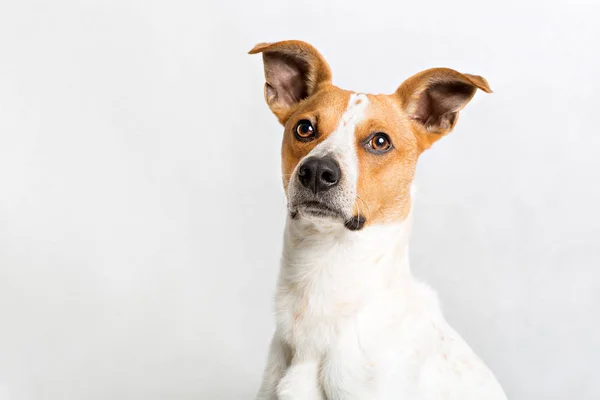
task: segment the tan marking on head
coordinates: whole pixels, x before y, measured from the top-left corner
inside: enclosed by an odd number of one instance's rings
[[[370,102],[366,118],[362,125],[357,128],[357,153],[359,161],[359,177],[357,187],[357,204],[354,209],[356,213],[366,214],[367,224],[392,221],[407,218],[411,207],[411,186],[418,158],[423,151],[431,147],[433,143],[452,131],[458,120],[458,113],[472,98],[478,88],[491,94],[491,90],[486,80],[480,76],[465,74],[446,68],[434,68],[417,74],[408,79],[391,95],[369,95]],[[389,152],[377,156],[364,151],[362,139],[378,131],[384,132],[390,137],[393,147]]]
[[[410,189],[414,174],[419,153],[417,140],[410,128],[410,120],[401,111],[396,97],[387,95],[368,95],[370,101],[366,117],[356,130],[356,150],[359,162],[359,169],[357,187],[357,201],[355,207],[355,213],[365,215],[368,224],[387,222],[406,218],[410,210],[411,202]],[[365,144],[371,135],[380,132],[388,135],[392,144],[392,149],[382,154],[373,154],[365,149]]]

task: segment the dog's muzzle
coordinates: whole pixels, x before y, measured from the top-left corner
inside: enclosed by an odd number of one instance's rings
[[[355,196],[354,189],[348,188],[348,182],[344,182],[342,170],[339,163],[330,155],[308,157],[298,166],[295,177],[292,181],[289,193],[290,215],[294,218],[305,216],[321,218],[336,219],[342,221],[348,230],[358,230],[362,228],[365,222],[364,216],[351,216]]]

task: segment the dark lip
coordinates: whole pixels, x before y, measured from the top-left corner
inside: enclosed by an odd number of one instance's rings
[[[326,217],[338,217],[343,219],[344,217],[343,213],[339,210],[333,208],[324,203],[316,201],[306,201],[299,204],[297,208],[314,215]]]

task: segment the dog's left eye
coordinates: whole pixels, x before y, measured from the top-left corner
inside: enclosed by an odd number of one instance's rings
[[[377,153],[382,153],[386,152],[392,148],[391,140],[388,135],[380,132],[375,134],[368,140],[366,148],[372,152]]]
[[[312,140],[315,136],[315,130],[313,126],[310,121],[306,120],[300,120],[297,124],[295,130],[295,135],[298,140],[303,141],[308,141]]]

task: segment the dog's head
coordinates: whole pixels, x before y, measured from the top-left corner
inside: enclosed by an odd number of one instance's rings
[[[324,218],[338,220],[351,230],[361,229],[364,225],[404,219],[408,215],[411,205],[410,189],[419,155],[441,137],[449,133],[456,124],[459,112],[471,99],[478,89],[491,92],[486,80],[479,76],[464,74],[445,68],[428,69],[407,79],[393,94],[377,95],[357,93],[338,88],[331,83],[331,71],[326,61],[314,47],[301,41],[284,41],[275,43],[256,45],[249,54],[262,53],[266,80],[264,94],[268,105],[284,127],[282,150],[282,170],[289,211],[293,218]]]

